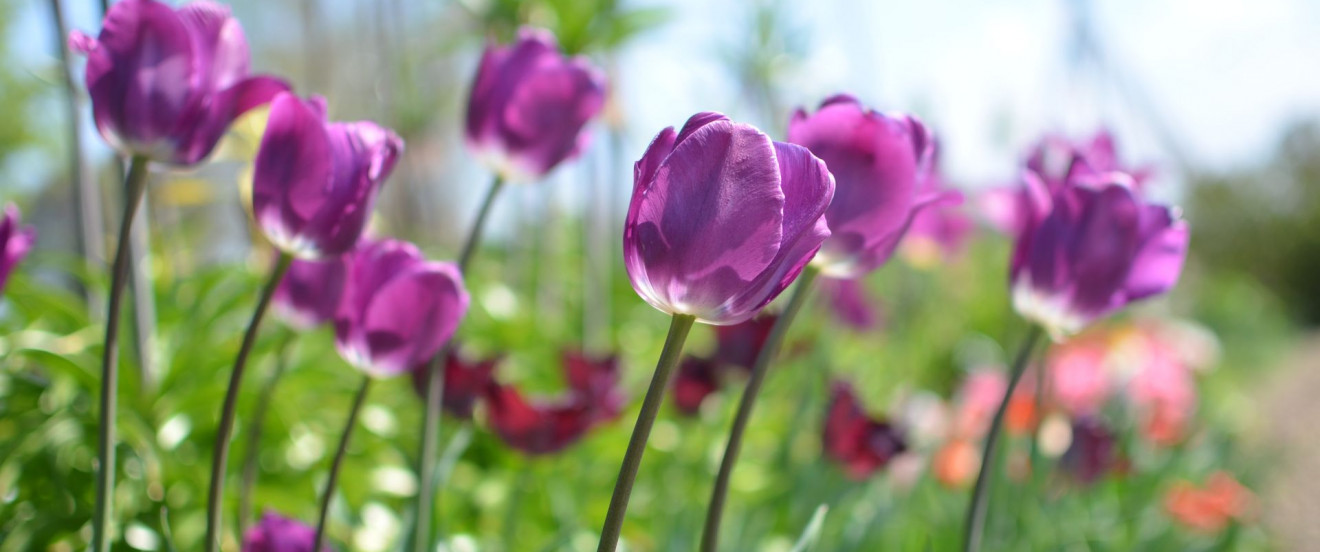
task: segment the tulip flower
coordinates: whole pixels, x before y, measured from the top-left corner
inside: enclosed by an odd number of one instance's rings
[[[1223,530],[1233,521],[1241,522],[1250,519],[1256,510],[1256,496],[1228,473],[1220,471],[1211,474],[1204,486],[1199,487],[1187,481],[1180,481],[1167,491],[1164,502],[1165,510],[1173,519],[1191,530],[1204,534],[1214,534]]]
[[[826,281],[823,291],[827,293],[830,300],[829,304],[838,320],[851,329],[858,331],[866,331],[875,329],[882,324],[884,315],[880,304],[874,299],[870,297],[864,285],[859,280],[843,279],[831,279]]]
[[[442,408],[451,415],[464,420],[470,420],[478,400],[483,397],[492,383],[492,374],[500,359],[496,358],[473,361],[465,359],[455,351],[452,345],[445,352],[443,368],[443,383]],[[416,366],[411,372],[414,386],[420,396],[426,398],[426,377],[429,363]]]
[[[566,58],[559,50],[553,36],[542,30],[523,28],[513,44],[504,46],[489,45],[483,55],[471,91],[467,108],[465,132],[469,148],[504,179],[512,181],[532,181],[542,177],[560,163],[579,154],[588,139],[583,126],[601,111],[604,104],[606,87],[603,73],[583,58]]]
[[[36,239],[36,229],[29,226],[20,226],[21,213],[16,205],[10,203],[5,206],[3,215],[0,219],[0,292],[2,292],[9,276],[20,261],[28,254]]]
[[[706,398],[718,391],[721,383],[720,377],[724,368],[722,364],[712,359],[704,357],[686,356],[679,365],[674,384],[674,403],[680,413],[689,416],[697,415]]]
[[[273,313],[291,327],[300,331],[306,331],[333,320],[338,310],[348,279],[349,259],[346,254],[322,260],[294,260],[276,290],[272,299]]]
[[[1049,381],[1048,388],[1052,401],[1073,417],[1098,414],[1114,391],[1107,363],[1112,343],[1104,334],[1092,335],[1088,332],[1055,348],[1047,355],[1045,367]]]
[[[1050,212],[1040,220],[1027,226],[1017,240],[1011,266],[1014,307],[1021,315],[1043,327],[1057,340],[1076,333],[1093,321],[1138,300],[1163,293],[1177,282],[1186,254],[1188,231],[1186,224],[1169,208],[1144,202],[1132,190],[1131,178],[1122,173],[1106,173],[1066,184],[1052,195]]]
[[[181,166],[193,166],[208,156],[233,120],[247,111],[270,101],[276,94],[289,88],[282,80],[266,76],[249,76],[249,51],[243,29],[227,7],[207,1],[195,1],[177,9],[156,0],[125,0],[111,4],[97,38],[75,31],[70,38],[71,49],[88,55],[85,79],[92,100],[94,120],[105,141],[125,155]]]
[[[248,530],[243,538],[242,552],[312,552],[315,530],[302,522],[271,512],[266,512],[258,525]],[[322,552],[331,549],[328,547],[322,547]]]
[[[410,243],[394,240],[362,243],[352,255],[348,284],[335,322],[336,345],[341,355],[352,365],[372,376],[381,377],[402,373],[430,360],[450,338],[468,309],[469,299],[462,278],[454,264],[425,261],[419,250]]]
[[[842,382],[835,382],[832,387],[830,400],[822,434],[824,452],[828,457],[844,466],[846,474],[852,479],[862,480],[884,467],[896,456],[906,450],[907,446],[903,435],[888,422],[868,416],[861,406],[850,385]]]
[[[889,259],[918,211],[944,198],[943,192],[924,189],[923,183],[931,167],[934,144],[926,127],[913,116],[898,114],[884,114],[868,109],[852,96],[840,95],[826,100],[814,115],[800,109],[793,115],[788,128],[789,141],[804,146],[825,162],[837,185],[835,197],[826,216],[831,234],[812,263],[819,266],[823,275],[838,278],[856,278],[881,266]]]
[[[268,238],[281,250],[298,258],[315,259],[338,255],[351,250],[360,237],[380,187],[391,172],[403,148],[403,142],[391,131],[371,122],[327,123],[325,101],[317,96],[305,102],[290,93],[282,93],[272,102],[268,123],[254,162],[253,185],[253,214]]]
[[[960,192],[949,190],[939,170],[940,149],[937,142],[931,149],[930,169],[925,171],[919,189],[923,195],[934,195],[940,198],[936,204],[920,210],[914,215],[900,246],[902,255],[912,264],[919,267],[930,267],[936,265],[941,258],[948,259],[957,255],[963,247],[972,229],[973,224],[970,218],[958,209],[964,199]]]
[[[1092,483],[1120,467],[1121,459],[1118,448],[1117,435],[1096,417],[1084,416],[1073,420],[1071,444],[1061,459],[1062,467],[1083,483]]]
[[[542,455],[560,451],[585,436],[587,431],[603,422],[616,418],[623,408],[623,397],[619,388],[619,372],[617,358],[594,359],[575,353],[565,353],[562,358],[568,390],[563,396],[553,399],[529,399],[511,385],[495,383],[488,386],[486,394],[488,421],[495,432],[506,444],[529,455]]]
[[[713,359],[717,362],[746,370],[751,370],[758,354],[764,346],[770,335],[771,331],[778,319],[775,315],[765,314],[737,324],[715,327],[717,346]]]

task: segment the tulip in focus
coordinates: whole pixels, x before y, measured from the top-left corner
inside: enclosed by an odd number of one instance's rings
[[[322,260],[294,260],[272,296],[272,309],[274,314],[295,330],[306,331],[333,321],[339,307],[347,282],[349,266],[349,255],[341,255]]]
[[[489,386],[486,397],[488,420],[495,433],[509,446],[530,455],[542,455],[560,451],[582,438],[593,427],[616,418],[621,412],[624,405],[624,398],[619,387],[619,372],[617,358],[592,359],[577,353],[564,353],[562,361],[569,390],[557,399],[527,398],[511,385],[495,383]]]
[[[588,121],[600,112],[604,104],[606,88],[603,73],[583,58],[566,58],[559,50],[552,35],[542,30],[523,28],[512,45],[489,45],[482,57],[467,105],[465,135],[468,146],[503,178],[514,181],[531,181],[541,178],[561,162],[579,154],[589,137],[582,129]]]
[[[403,148],[403,141],[390,130],[367,121],[344,123],[327,123],[325,101],[317,96],[305,101],[285,92],[277,96],[271,106],[268,123],[254,163],[253,184],[253,214],[266,235],[277,248],[298,258],[315,259],[343,254],[353,248],[361,235],[381,185],[391,172]]]
[[[907,445],[901,432],[888,422],[870,417],[862,408],[852,388],[847,383],[837,382],[833,384],[822,436],[825,454],[833,460],[842,464],[848,476],[856,480],[865,479],[886,465],[898,455],[906,451]]]
[[[719,113],[700,113],[691,117],[679,133],[668,127],[655,138],[634,168],[635,185],[625,225],[624,240],[625,265],[633,287],[642,298],[657,309],[670,314],[694,316],[698,321],[716,325],[736,324],[750,319],[794,281],[830,233],[823,217],[834,193],[834,180],[822,162],[801,146],[776,142],[750,125],[734,123]]]
[[[247,111],[270,101],[276,94],[289,88],[283,81],[269,76],[249,76],[249,50],[243,30],[227,7],[207,1],[192,2],[176,10],[167,4],[153,0],[125,0],[112,4],[104,20],[100,35],[94,38],[76,31],[70,36],[70,49],[88,55],[85,78],[92,101],[95,124],[106,142],[126,156],[141,156],[154,161],[184,166],[195,165],[208,156],[233,120]]]
[[[299,521],[270,512],[265,512],[259,524],[247,530],[243,537],[242,552],[312,552],[315,538],[315,529]],[[329,546],[322,546],[322,552],[330,550]]]
[[[0,220],[0,291],[2,293],[9,276],[20,261],[28,254],[36,239],[36,229],[29,226],[20,226],[21,214],[17,206],[11,203],[5,206],[3,216]]]
[[[430,360],[450,338],[468,309],[469,297],[459,272],[454,264],[427,261],[413,244],[397,240],[362,243],[352,255],[348,284],[335,322],[336,345],[341,355],[351,364],[372,376],[383,377],[402,373]]]

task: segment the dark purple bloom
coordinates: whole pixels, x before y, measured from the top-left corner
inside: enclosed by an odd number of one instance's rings
[[[0,220],[0,292],[2,292],[9,276],[17,265],[29,252],[36,239],[36,229],[29,226],[20,226],[21,213],[16,205],[10,203],[5,206],[3,216]]]
[[[368,374],[379,377],[405,372],[433,357],[452,336],[468,307],[469,297],[457,267],[451,263],[426,261],[413,244],[397,240],[362,243],[352,255],[348,282],[335,323],[336,345],[342,357]]]
[[[247,530],[243,538],[242,552],[312,552],[316,529],[299,521],[267,511],[263,515],[259,524]],[[322,552],[332,549],[328,546],[322,546]]]
[[[751,319],[794,280],[830,234],[824,216],[834,192],[834,181],[823,162],[801,146],[776,142],[750,125],[734,123],[720,113],[695,114],[678,133],[671,127],[660,132],[634,167],[634,189],[626,221],[624,239],[625,265],[633,287],[644,300],[664,313],[692,315],[707,324],[728,325]]]
[[[842,464],[848,476],[856,480],[864,479],[885,466],[897,455],[905,451],[907,447],[903,435],[895,427],[884,421],[872,418],[862,409],[850,385],[836,381],[831,388],[831,397],[823,429],[823,446],[826,456]]]
[[[462,419],[471,419],[477,402],[487,391],[489,387],[493,383],[492,374],[500,359],[494,358],[475,361],[467,361],[451,348],[447,354],[443,369],[444,383],[442,397],[442,408],[453,416]],[[411,372],[415,388],[424,401],[426,393],[426,371],[430,366],[429,361],[415,367]]]
[[[718,362],[750,371],[778,319],[777,315],[765,314],[734,325],[715,327],[717,346],[713,359]]]
[[[882,323],[882,314],[876,300],[868,296],[864,285],[858,280],[841,280],[831,279],[826,281],[823,291],[829,296],[830,304],[839,320],[852,329],[859,331],[866,331],[874,329]]]
[[[687,356],[680,363],[674,378],[673,400],[675,405],[682,414],[689,416],[697,414],[706,398],[718,391],[720,384],[720,378],[723,368],[717,361],[703,357]]]
[[[913,116],[901,114],[889,115],[870,110],[850,96],[840,95],[826,100],[814,115],[799,109],[789,122],[788,137],[790,142],[804,146],[825,163],[836,182],[836,194],[826,216],[830,234],[813,261],[827,277],[855,278],[882,266],[891,256],[917,212],[942,196],[922,189],[922,181],[930,166],[933,144],[927,128]]]
[[[575,353],[565,353],[561,359],[568,390],[559,397],[529,399],[512,385],[494,383],[488,387],[486,396],[488,420],[495,433],[510,446],[529,455],[541,455],[560,451],[583,437],[592,428],[617,417],[623,409],[624,398],[619,388],[619,372],[617,359],[613,357],[594,359]]]
[[[283,81],[267,76],[249,77],[249,49],[242,29],[227,7],[207,1],[193,2],[176,10],[166,4],[152,0],[125,0],[112,4],[97,38],[75,31],[70,38],[71,49],[88,55],[85,79],[92,100],[95,123],[106,141],[126,155],[143,155],[155,161],[181,165],[195,165],[208,156],[233,120],[246,111],[270,101],[276,94],[289,88]]]
[[[1133,192],[1131,180],[1124,172],[1077,176],[1058,189],[1050,199],[1051,209],[1044,217],[1027,225],[1017,239],[1011,269],[1014,307],[1021,315],[1045,327],[1056,339],[1075,333],[1094,320],[1140,299],[1163,293],[1176,284],[1186,255],[1188,228],[1170,208],[1144,202]]]
[[[472,150],[503,177],[514,181],[531,181],[542,177],[561,162],[578,154],[587,140],[583,126],[603,108],[605,96],[604,74],[583,58],[568,59],[560,53],[552,35],[542,30],[523,28],[514,44],[505,46],[489,45],[482,57],[469,99],[466,118],[466,140]]]
[[[347,254],[320,260],[294,260],[275,292],[272,301],[272,310],[283,321],[298,330],[309,330],[322,324],[332,322],[338,310],[347,282],[350,260]]]
[[[1111,430],[1096,418],[1087,416],[1074,420],[1072,428],[1072,439],[1069,447],[1060,460],[1063,468],[1083,483],[1091,483],[1114,470],[1120,465],[1120,459],[1116,435]]]
[[[371,122],[329,123],[326,119],[324,100],[316,96],[305,102],[292,94],[282,93],[273,100],[267,126],[254,162],[253,191],[253,210],[256,220],[272,243],[282,250],[301,258],[315,259],[342,254],[352,249],[360,237],[380,187],[391,172],[403,148],[403,141],[391,131]]]

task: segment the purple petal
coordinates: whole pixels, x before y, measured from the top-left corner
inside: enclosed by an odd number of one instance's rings
[[[283,250],[310,256],[317,254],[312,238],[303,235],[305,228],[327,203],[326,190],[330,187],[334,165],[332,147],[323,118],[312,106],[285,92],[276,97],[272,104],[267,125],[254,162],[253,191],[253,208],[256,219],[270,239]]]
[[[36,239],[36,228],[20,226],[21,214],[17,206],[11,203],[5,206],[3,216],[0,220],[0,291],[3,291],[9,276],[17,265],[30,251]]]
[[[660,165],[673,150],[676,142],[676,134],[673,127],[668,127],[660,132],[652,141],[643,155],[634,165],[634,189],[642,189],[649,188]],[[643,198],[644,194],[635,194],[630,205],[630,211],[641,203],[637,200]]]
[[[1077,188],[1078,193],[1088,195],[1086,209],[1076,228],[1076,233],[1068,248],[1067,263],[1072,269],[1074,292],[1074,308],[1086,313],[1102,313],[1121,306],[1121,297],[1116,297],[1127,279],[1134,258],[1141,244],[1139,232],[1140,206],[1130,190],[1122,186],[1112,185],[1098,192]]]
[[[1172,288],[1179,278],[1186,258],[1189,236],[1189,229],[1184,221],[1174,219],[1169,209],[1162,206],[1145,206],[1142,214],[1141,231],[1143,243],[1133,262],[1131,270],[1124,287],[1128,300],[1136,300],[1163,293]]]
[[[194,59],[198,72],[200,91],[219,91],[236,84],[247,76],[249,69],[249,49],[243,30],[237,20],[232,17],[228,7],[204,0],[198,0],[181,7],[177,13],[181,21],[189,30],[193,45]]]
[[[349,269],[349,260],[346,254],[324,260],[294,260],[273,296],[272,310],[284,321],[291,326],[304,331],[332,321],[338,311],[347,281]]]

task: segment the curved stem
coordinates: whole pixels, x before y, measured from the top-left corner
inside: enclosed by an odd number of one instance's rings
[[[601,534],[598,552],[612,552],[616,550],[631,493],[650,432],[668,386],[675,366],[680,359],[683,346],[695,319],[692,315],[674,314],[670,328],[652,380],[646,394],[624,457]]]
[[[248,325],[232,371],[221,413],[220,424],[215,442],[207,509],[207,529],[204,545],[205,552],[215,552],[219,544],[221,517],[221,505],[227,461],[238,395],[247,360],[255,343],[259,327],[276,289],[287,271],[293,259],[288,253],[281,253],[262,292],[257,306]]]
[[[332,463],[330,472],[322,498],[314,543],[311,550],[316,551],[322,550],[322,544],[324,540],[325,523],[327,519],[329,507],[349,441],[359,413],[367,395],[372,380],[370,376],[364,376],[353,402]]]
[[[731,475],[740,453],[744,435],[757,397],[764,382],[768,367],[780,348],[789,327],[804,304],[818,271],[813,267],[807,266],[799,276],[797,285],[784,310],[773,326],[770,333],[758,354],[747,385],[741,398],[710,500],[702,536],[700,551],[714,552],[718,547],[719,530]]]
[[[1008,385],[997,409],[986,439],[978,475],[966,518],[963,551],[968,552],[979,550],[984,530],[987,510],[989,476],[996,454],[999,437],[1009,403],[1025,369],[1030,354],[1041,334],[1040,328],[1033,325],[1022,345],[1013,364]]]
[[[265,418],[276,387],[289,363],[288,350],[296,334],[288,331],[277,348],[275,368],[263,385],[246,431],[247,440],[242,467],[239,492],[239,507],[236,517],[238,535],[242,536],[246,525],[252,513],[252,493],[256,481],[261,438]]]
[[[125,181],[124,209],[118,236],[115,256],[112,267],[102,361],[96,498],[91,548],[92,552],[102,552],[108,549],[109,539],[108,534],[112,519],[115,466],[115,429],[118,386],[118,340],[122,294],[126,273],[132,224],[146,188],[149,161],[144,157],[134,156]]]
[[[425,416],[421,431],[421,451],[416,468],[419,484],[411,550],[415,552],[424,552],[430,548],[431,536],[431,523],[437,493],[435,471],[443,395],[443,365],[450,350],[448,342],[428,364],[426,378]],[[496,197],[504,184],[503,178],[497,175],[492,181],[460,251],[457,264],[460,271],[466,279],[468,269],[479,243]]]

